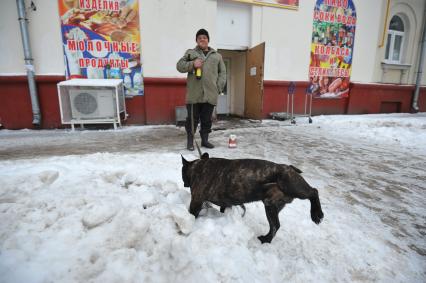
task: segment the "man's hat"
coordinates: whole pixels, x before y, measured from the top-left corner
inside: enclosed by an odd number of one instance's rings
[[[203,35],[207,36],[208,40],[210,40],[209,36],[209,32],[208,34],[207,30],[203,29],[201,29],[197,31],[196,36],[196,41],[199,35]]]

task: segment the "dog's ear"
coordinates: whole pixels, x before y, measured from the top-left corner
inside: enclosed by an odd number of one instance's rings
[[[202,154],[201,159],[209,159],[209,154],[206,152]]]
[[[181,156],[182,160],[182,163],[183,165],[187,165],[189,163],[183,156],[182,154]]]
[[[289,167],[293,169],[295,171],[300,174],[303,173],[302,170],[301,170],[298,168],[292,165],[289,165]]]

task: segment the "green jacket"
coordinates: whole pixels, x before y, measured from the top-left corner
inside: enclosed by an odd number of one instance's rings
[[[188,73],[187,78],[187,85],[186,102],[187,104],[202,103],[206,102],[216,106],[217,102],[218,94],[222,92],[226,82],[226,69],[221,55],[215,50],[209,47],[209,51],[206,56],[198,46],[193,49],[187,50],[185,54],[177,63],[177,70],[182,73]],[[204,62],[202,68],[202,78],[198,81],[195,76],[195,71],[193,65],[193,61],[198,58],[201,58]]]

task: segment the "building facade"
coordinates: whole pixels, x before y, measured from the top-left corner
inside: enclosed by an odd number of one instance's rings
[[[256,71],[260,76],[261,95],[257,104],[260,108],[255,118],[266,118],[272,112],[286,111],[289,82],[296,82],[295,113],[304,112],[305,93],[309,83],[309,70],[315,0],[299,0],[297,10],[247,3],[251,1],[211,0],[139,0],[139,16],[142,60],[145,94],[126,98],[128,124],[162,124],[175,122],[175,108],[185,104],[185,75],[176,71],[176,63],[186,50],[195,46],[195,33],[200,28],[204,28],[210,32],[210,46],[218,50],[224,58],[228,73],[228,83],[224,94],[220,96],[216,111],[220,114],[248,116],[247,98],[253,89],[248,80],[251,68],[251,52],[259,54],[262,63]],[[324,114],[347,114],[411,112],[417,75],[419,68],[422,37],[425,28],[426,0],[353,0],[357,15],[349,97],[335,99],[313,98],[313,115]],[[56,83],[65,80],[65,68],[57,0],[47,1],[33,0],[37,10],[27,10],[31,44],[42,123],[41,128],[60,128],[61,124]],[[16,0],[4,0],[2,4],[0,23],[1,47],[0,60],[0,124],[7,129],[32,128],[32,112],[19,25]],[[421,86],[418,102],[419,111],[426,111],[426,88]],[[421,85],[426,85],[426,72],[422,72]],[[32,1],[25,1],[29,8]]]

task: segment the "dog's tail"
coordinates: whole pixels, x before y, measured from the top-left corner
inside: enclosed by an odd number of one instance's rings
[[[301,170],[296,167],[292,165],[289,165],[289,167],[296,171],[296,172],[300,174],[303,173]]]

